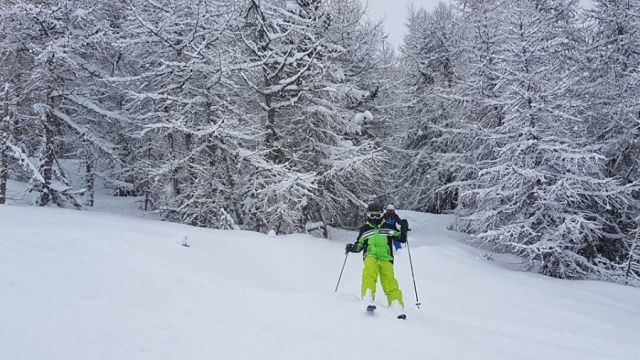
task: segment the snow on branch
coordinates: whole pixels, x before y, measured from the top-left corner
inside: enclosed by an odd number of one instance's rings
[[[284,90],[288,87],[297,82],[309,69],[314,62],[315,56],[317,55],[317,51],[315,51],[312,57],[303,68],[294,75],[288,78],[279,81],[278,85],[273,85],[266,88],[264,92],[266,94],[273,94],[278,93]]]
[[[103,108],[89,99],[85,97],[77,95],[68,95],[64,97],[77,104],[104,116],[108,119],[112,119],[117,120],[124,122],[128,122],[127,118],[117,112],[107,110]]]
[[[68,127],[75,131],[82,139],[87,141],[95,147],[111,157],[113,159],[118,159],[116,151],[116,146],[92,132],[91,130],[78,124],[72,119],[67,115],[58,110],[51,110],[51,114],[66,123]]]
[[[26,153],[20,148],[8,142],[7,141],[6,145],[10,151],[7,153],[11,156],[14,157],[23,168],[30,173],[33,179],[37,181],[38,183],[45,184],[45,180],[43,176],[40,172],[37,166],[31,161]]]
[[[202,129],[196,130],[189,128],[183,124],[173,123],[159,123],[144,125],[144,129],[140,131],[139,136],[141,137],[146,135],[150,131],[158,129],[170,129],[177,130],[181,132],[194,135],[198,137],[213,135],[218,135],[221,128],[225,123],[224,118],[214,125]]]

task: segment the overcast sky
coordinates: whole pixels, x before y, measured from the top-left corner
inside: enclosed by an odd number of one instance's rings
[[[417,6],[423,7],[430,10],[439,2],[443,0],[363,0],[368,1],[370,14],[374,18],[385,18],[386,31],[389,35],[391,43],[397,46],[401,44],[405,31],[405,26],[408,7],[412,2]],[[579,0],[584,4],[590,3],[592,0]]]

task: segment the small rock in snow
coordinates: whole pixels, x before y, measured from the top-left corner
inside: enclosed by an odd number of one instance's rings
[[[181,232],[177,237],[177,243],[182,246],[185,247],[189,247],[191,246],[188,241],[188,233],[186,232]]]

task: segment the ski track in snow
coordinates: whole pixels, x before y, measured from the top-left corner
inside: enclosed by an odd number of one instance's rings
[[[379,310],[373,315],[366,314],[358,296],[362,262],[360,254],[350,254],[337,295],[333,291],[344,257],[344,243],[354,240],[355,233],[332,229],[333,241],[305,235],[268,236],[244,231],[218,231],[106,213],[0,205],[0,359],[280,359],[400,359],[581,359],[639,359],[640,289],[600,282],[555,280],[534,274],[509,270],[481,258],[481,251],[459,243],[459,235],[446,230],[450,217],[399,211],[411,221],[411,248],[422,309],[417,310],[406,249],[397,254],[396,271],[407,305],[408,321],[397,320],[382,297],[378,296]],[[180,234],[188,234],[189,247],[180,246]]]

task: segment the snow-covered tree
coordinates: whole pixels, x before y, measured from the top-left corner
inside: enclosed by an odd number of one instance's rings
[[[61,133],[63,127],[79,130],[72,121],[61,110],[64,104],[65,85],[72,80],[73,71],[77,64],[67,50],[71,47],[69,40],[69,24],[72,20],[67,4],[59,6],[44,1],[33,4],[17,1],[5,5],[1,13],[3,17],[3,25],[12,29],[3,40],[3,50],[7,50],[5,59],[10,63],[7,76],[13,76],[7,82],[12,81],[17,92],[14,97],[19,105],[16,110],[17,120],[25,125],[25,131],[19,135],[25,138],[25,145],[30,146],[30,150],[16,148],[14,154],[18,155],[21,162],[30,164],[26,167],[31,170],[32,188],[40,193],[38,204],[45,206],[52,202],[62,207],[66,204],[79,205],[74,196],[68,193],[68,181],[56,163],[57,138]],[[39,160],[35,171],[36,166],[26,154],[37,151]],[[25,75],[9,75],[24,71]]]
[[[621,109],[635,109],[637,94],[628,94],[624,89],[633,89],[633,74],[602,76],[602,70],[612,75],[610,57],[629,59],[631,42],[623,31],[619,38],[610,31],[609,41],[598,41],[606,31],[593,31],[590,42],[585,42],[579,22],[577,1],[563,0],[515,1],[485,0],[460,0],[453,8],[442,5],[430,13],[417,9],[410,13],[408,34],[402,49],[402,70],[405,75],[404,101],[407,105],[399,112],[410,129],[404,137],[403,151],[411,155],[401,168],[409,188],[402,200],[411,208],[433,211],[456,209],[460,217],[456,228],[470,234],[475,243],[500,251],[516,253],[529,261],[531,267],[549,275],[570,278],[598,278],[618,281],[632,262],[630,257],[633,242],[629,233],[638,227],[633,219],[637,216],[635,161],[633,142],[635,112]],[[623,8],[633,14],[633,6],[627,3],[598,7],[589,13],[593,19],[617,18],[616,25],[631,21],[632,15],[623,16]],[[600,89],[616,89],[599,98]],[[631,34],[637,31],[629,24],[622,27]],[[602,7],[617,15],[601,15]],[[621,112],[632,116],[621,122]],[[605,29],[604,24],[593,29]]]
[[[280,171],[260,177],[288,185],[282,197],[294,204],[289,213],[278,211],[283,216],[274,223],[287,222],[288,229],[301,230],[306,222],[322,222],[337,225],[353,224],[360,214],[354,215],[354,208],[362,207],[362,199],[382,189],[375,189],[380,183],[373,175],[383,160],[375,144],[363,134],[364,123],[372,119],[366,103],[376,92],[373,82],[364,80],[367,73],[371,73],[382,38],[379,27],[371,27],[363,22],[364,14],[362,4],[356,1],[299,1],[295,2],[275,1],[249,1],[247,15],[242,37],[251,63],[260,65],[244,72],[243,77],[258,96],[257,115],[264,124],[264,136],[260,145],[268,160]],[[250,195],[244,205],[252,208],[251,213],[274,213],[269,207],[278,207],[278,202],[254,201]],[[265,183],[265,188],[280,188]]]
[[[593,7],[586,12],[588,28],[588,41],[585,47],[585,66],[587,70],[580,94],[588,104],[585,115],[588,120],[589,136],[596,141],[601,153],[607,157],[604,171],[607,176],[616,178],[632,187],[640,181],[640,96],[637,90],[640,86],[640,1],[615,1],[603,0],[594,2]],[[610,255],[622,259],[627,252],[632,260],[637,241],[635,233],[638,227],[637,216],[640,210],[637,200],[631,204],[621,204],[610,208],[606,215],[624,235],[623,239],[605,249]],[[627,273],[638,278],[638,272],[633,273],[629,265]],[[638,199],[637,193],[633,196]]]
[[[604,214],[612,207],[632,203],[629,190],[614,179],[603,176],[601,163],[605,160],[588,141],[578,112],[585,106],[573,98],[577,80],[574,59],[575,46],[572,37],[575,23],[572,16],[577,10],[573,1],[513,1],[504,3],[499,8],[504,38],[496,75],[500,86],[495,102],[501,106],[504,117],[498,125],[489,131],[496,154],[479,173],[477,179],[463,188],[459,210],[463,216],[458,225],[459,229],[472,233],[474,239],[493,248],[522,255],[532,263],[539,261],[542,273],[563,278],[612,278],[619,274],[618,260],[605,250],[620,238],[620,231]]]
[[[123,32],[119,33],[115,41],[122,55],[122,66],[118,73],[104,80],[117,88],[122,98],[122,108],[131,122],[123,127],[121,140],[126,146],[126,157],[131,160],[121,170],[124,184],[129,184],[134,194],[145,194],[145,207],[160,210],[166,219],[202,226],[228,228],[234,225],[239,216],[234,207],[238,196],[234,193],[241,143],[252,136],[251,127],[236,111],[228,97],[242,96],[236,93],[236,86],[229,74],[233,66],[229,61],[235,50],[229,28],[237,12],[234,4],[223,2],[189,1],[160,4],[143,1],[130,1]]]
[[[392,78],[394,59],[385,38],[381,22],[367,19],[365,4],[358,0],[328,2],[328,12],[331,20],[325,36],[326,62],[322,81],[318,91],[319,100],[314,102],[311,108],[324,118],[325,128],[324,147],[318,156],[324,159],[321,168],[316,170],[320,176],[320,189],[318,211],[322,215],[320,219],[334,226],[356,226],[361,220],[361,213],[353,210],[363,208],[366,201],[387,193],[391,178],[388,173],[396,166],[383,149],[384,140],[394,131],[398,130],[398,124],[385,110],[385,104],[391,94],[389,90],[395,80]],[[322,139],[323,135],[318,133],[318,138]],[[332,133],[332,138],[325,136]]]
[[[455,208],[457,200],[457,189],[453,187],[444,187],[454,182],[464,175],[455,157],[445,158],[443,154],[452,152],[467,143],[461,140],[463,132],[450,132],[446,129],[455,127],[450,123],[458,121],[460,109],[458,101],[450,95],[455,94],[459,78],[457,73],[462,55],[462,34],[459,17],[451,6],[441,3],[430,13],[422,9],[411,9],[408,23],[409,31],[401,48],[404,92],[400,104],[399,115],[402,127],[407,129],[400,142],[404,151],[399,157],[405,161],[401,169],[401,201],[404,206],[425,211],[438,212],[449,211]]]

